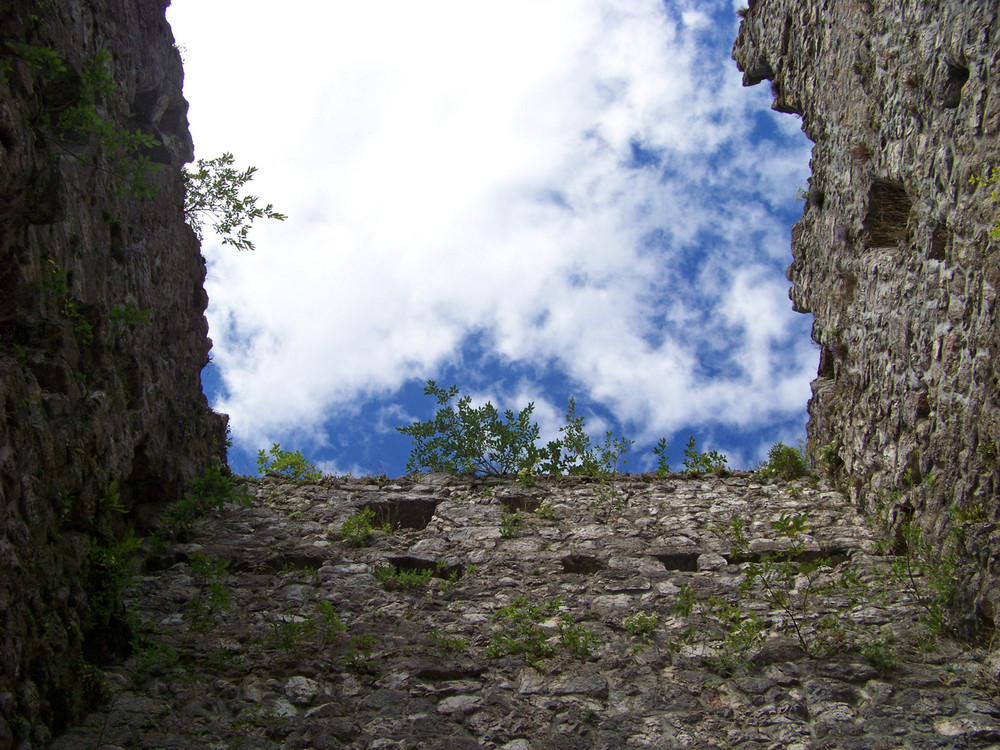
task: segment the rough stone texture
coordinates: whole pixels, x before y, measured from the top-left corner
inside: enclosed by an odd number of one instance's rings
[[[5,0],[0,5],[0,401],[0,748],[29,740],[43,744],[51,727],[61,728],[88,706],[83,659],[99,659],[122,635],[93,626],[86,583],[90,543],[98,527],[106,535],[143,520],[182,490],[222,449],[225,419],[209,412],[199,381],[210,344],[205,319],[204,266],[196,239],[183,221],[180,169],[193,155],[181,90],[182,71],[161,0]],[[125,172],[135,161],[115,157],[99,136],[62,136],[56,124],[61,113],[82,100],[82,73],[102,48],[110,55],[108,70],[116,88],[96,101],[102,123],[120,132],[138,130],[155,136],[162,144],[143,153],[162,166],[152,179],[153,197],[139,198]],[[115,321],[111,310],[128,306],[148,312],[149,323]],[[114,480],[120,484],[121,509],[99,507]],[[36,55],[55,53],[66,69],[49,74]]]
[[[437,474],[386,483],[346,479],[301,485],[270,478],[249,485],[256,501],[251,508],[230,507],[202,520],[192,541],[165,549],[137,581],[131,600],[150,626],[143,650],[109,674],[109,707],[54,741],[52,750],[81,748],[479,748],[517,750],[715,747],[743,749],[1000,748],[1000,723],[995,660],[921,629],[920,583],[896,577],[875,533],[841,494],[810,480],[784,484],[750,475],[728,477],[620,477],[610,498],[607,485],[578,478],[545,479],[528,489],[507,480],[471,483]],[[826,556],[828,562],[781,585],[813,656],[806,656],[794,634],[793,621],[756,586],[741,586],[757,555],[789,546],[770,526],[784,515],[808,517],[802,557]],[[539,609],[530,626],[554,652],[546,659],[489,650],[498,634],[513,632],[500,612],[520,599]],[[370,547],[351,546],[340,533],[343,522],[366,507],[393,532],[378,531]],[[388,588],[372,573],[385,564],[399,570],[434,570],[436,577],[412,588]],[[752,554],[739,556],[715,529],[735,517],[745,521]],[[762,625],[762,640],[741,648],[737,625],[754,614]],[[588,653],[575,654],[559,637],[588,630],[595,638]],[[627,625],[636,613],[658,616],[646,639]],[[517,509],[522,520],[513,535],[504,536],[505,516]]]
[[[1000,13],[996,3],[966,0],[752,0],[733,51],[747,85],[770,79],[776,110],[801,115],[805,134],[814,142],[808,204],[793,231],[792,298],[796,310],[815,314],[813,337],[822,350],[810,405],[809,442],[814,456],[824,456],[860,505],[897,525],[911,516],[940,540],[946,539],[951,507],[982,523],[968,533],[964,547],[970,558],[963,581],[965,600],[956,603],[970,631],[978,618],[1000,624],[1000,534],[996,529],[1000,408],[997,364],[1000,359],[996,299],[1000,278],[1000,246],[988,233],[1000,214],[987,189],[973,187],[969,179],[1000,165],[1000,94],[997,73],[1000,56]]]

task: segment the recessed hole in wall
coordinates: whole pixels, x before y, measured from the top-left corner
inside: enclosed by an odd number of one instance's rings
[[[701,550],[693,549],[695,550],[675,550],[662,552],[652,555],[663,564],[666,570],[674,571],[695,572],[698,570],[697,559],[702,554]]]
[[[409,499],[395,501],[373,502],[366,505],[375,515],[375,523],[380,526],[388,524],[394,529],[406,528],[411,529],[424,529],[432,519],[438,501],[434,500]]]
[[[275,574],[287,571],[291,569],[299,570],[312,569],[317,570],[330,561],[328,557],[320,554],[301,551],[288,551],[277,554],[262,561],[253,562],[247,561],[234,561],[230,568],[231,572],[238,572],[246,570],[252,570],[259,573]]]
[[[837,565],[845,561],[849,556],[847,550],[837,547],[821,547],[813,550],[806,550],[785,559],[799,563],[806,563],[827,559],[830,565]],[[774,555],[783,556],[783,550],[775,550],[766,552],[753,552],[746,554],[737,554],[723,555],[729,564],[739,564],[751,562],[758,563],[762,561],[764,555]]]
[[[947,75],[942,100],[942,107],[949,109],[953,109],[958,107],[961,101],[961,93],[964,86],[969,79],[970,75],[969,69],[957,63],[947,62]]]
[[[387,557],[386,561],[394,567],[397,573],[416,571],[431,571],[434,577],[445,579],[458,579],[464,575],[464,566],[458,564],[446,565],[435,560],[431,560],[410,556]]]
[[[541,502],[538,497],[520,496],[513,496],[509,497],[500,497],[501,504],[507,513],[514,513],[521,512],[534,513],[540,506]]]
[[[570,554],[561,558],[561,563],[563,567],[563,572],[571,574],[592,574],[607,567],[606,562],[598,558],[592,556],[580,554]]]
[[[845,305],[853,302],[858,281],[856,274],[848,271],[841,271],[839,275],[840,276],[842,299]]]
[[[835,358],[830,348],[824,345],[821,349],[820,358],[817,375],[820,378],[834,378],[835,374],[835,368],[834,364]]]
[[[898,247],[905,238],[907,225],[912,204],[904,186],[899,182],[875,180],[870,188],[868,200],[868,209],[864,222],[864,230],[867,247]]]
[[[861,164],[865,164],[871,159],[872,153],[866,143],[858,143],[851,147],[849,151],[854,160]]]
[[[938,224],[932,235],[930,249],[928,255],[929,258],[935,260],[945,260],[948,243],[950,238],[950,234],[944,225]]]

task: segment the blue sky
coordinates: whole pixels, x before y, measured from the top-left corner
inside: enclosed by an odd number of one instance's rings
[[[501,4],[456,0],[423,3],[286,0],[276,14],[274,3],[174,0],[167,13],[185,61],[189,117],[199,159],[233,151],[239,164],[260,168],[251,190],[290,218],[254,228],[255,253],[241,253],[206,236],[213,363],[202,376],[213,407],[230,414],[235,445],[229,459],[235,471],[252,473],[257,450],[275,442],[308,455],[329,473],[403,473],[410,442],[394,428],[431,416],[434,403],[421,392],[427,378],[512,410],[533,402],[544,440],[555,438],[571,395],[596,438],[609,428],[636,441],[629,471],[653,468],[652,445],[666,436],[675,468],[692,433],[703,450],[723,450],[737,468],[756,465],[774,441],[804,438],[805,408],[819,356],[808,337],[812,317],[792,313],[783,269],[790,263],[790,225],[802,214],[795,190],[807,182],[809,146],[796,118],[771,112],[767,86],[745,89],[729,53],[738,25],[734,0],[514,0]]]

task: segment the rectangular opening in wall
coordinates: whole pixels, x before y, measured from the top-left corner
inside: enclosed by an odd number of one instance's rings
[[[905,236],[912,202],[903,185],[897,182],[875,180],[870,189],[868,201],[868,209],[864,222],[865,242],[867,248],[883,247],[898,247]]]

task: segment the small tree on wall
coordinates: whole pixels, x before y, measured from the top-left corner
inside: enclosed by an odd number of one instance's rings
[[[234,246],[239,250],[254,250],[254,245],[248,236],[252,224],[256,219],[267,218],[282,221],[286,219],[286,215],[276,212],[270,203],[263,207],[257,205],[259,197],[251,195],[241,195],[242,188],[254,178],[257,168],[252,166],[241,172],[235,168],[233,155],[227,152],[217,158],[197,161],[197,168],[193,170],[183,169],[182,174],[186,193],[184,208],[185,219],[197,235],[199,241],[203,240],[203,229],[206,222],[222,237],[222,243]]]

